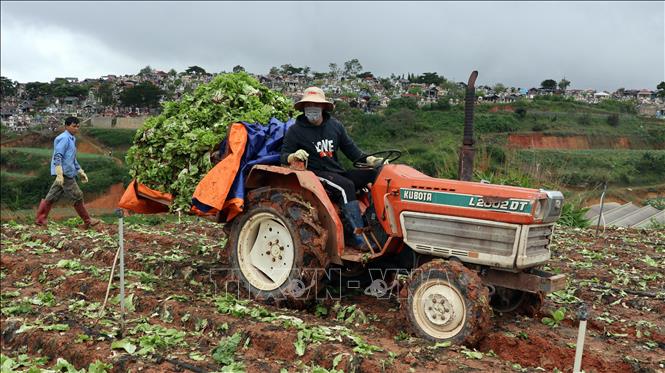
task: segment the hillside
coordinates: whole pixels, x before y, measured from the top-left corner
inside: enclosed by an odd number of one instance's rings
[[[661,120],[640,117],[631,112],[631,108],[619,102],[589,105],[552,97],[510,105],[478,104],[475,117],[476,153],[475,173],[476,180],[485,179],[495,183],[563,189],[578,197],[578,191],[601,188],[604,181],[608,181],[609,189],[617,198],[627,189],[647,189],[636,198],[640,201],[665,194],[665,123]],[[399,149],[404,153],[398,163],[408,163],[432,176],[451,178],[457,178],[458,150],[461,144],[463,127],[463,109],[459,107],[417,109],[414,104],[407,101],[394,100],[385,112],[377,114],[367,114],[343,106],[338,108],[338,114],[347,126],[352,137],[368,152],[383,149]]]
[[[603,182],[608,181],[609,199],[641,203],[665,195],[665,124],[662,120],[638,117],[631,106],[622,102],[608,101],[595,105],[584,104],[555,97],[544,97],[507,105],[477,104],[475,119],[476,151],[475,180],[485,179],[494,183],[553,188],[566,191],[567,199],[586,204],[598,199]],[[383,113],[365,113],[340,102],[335,113],[343,122],[360,147],[369,152],[385,149],[399,149],[404,154],[398,162],[408,164],[431,176],[449,178],[457,178],[457,153],[462,139],[463,107],[437,104],[420,108],[410,99],[394,99]],[[3,207],[22,208],[36,204],[49,187],[50,177],[47,171],[53,134],[32,133],[3,141],[0,157],[3,183]],[[100,174],[95,185],[84,186],[84,192],[91,198],[103,195],[111,186],[128,180],[124,163],[126,152],[133,140],[135,130],[115,128],[83,128],[79,143],[83,168]],[[109,161],[115,161],[117,166],[107,167]]]
[[[44,196],[53,181],[50,171],[50,162],[52,155],[53,139],[58,133],[44,132],[32,132],[25,135],[9,139],[3,142],[0,151],[1,204],[3,209],[17,210],[30,208],[38,203]],[[111,192],[117,194],[117,184],[126,184],[129,180],[124,161],[126,150],[130,146],[134,131],[118,129],[110,130],[84,128],[77,141],[78,158],[79,162],[89,176],[90,183],[80,185],[88,202],[104,196]],[[113,208],[114,202],[106,208]],[[65,200],[60,204],[67,204]]]

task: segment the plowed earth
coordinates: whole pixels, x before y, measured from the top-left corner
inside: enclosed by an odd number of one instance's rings
[[[33,360],[45,357],[37,367],[53,367],[57,358],[63,358],[81,370],[97,360],[110,364],[113,372],[232,371],[268,372],[291,371],[319,371],[335,368],[347,372],[431,372],[504,371],[509,372],[572,371],[578,327],[577,309],[583,301],[590,311],[582,367],[585,372],[665,372],[665,232],[621,229],[609,230],[596,240],[593,230],[558,229],[553,247],[553,259],[546,269],[570,275],[569,288],[555,296],[547,296],[541,311],[533,317],[495,313],[486,337],[475,347],[438,346],[414,336],[400,311],[397,298],[379,299],[348,288],[340,298],[333,295],[308,309],[297,311],[237,300],[236,284],[229,279],[222,229],[217,225],[203,222],[155,226],[125,225],[125,250],[127,309],[124,332],[121,328],[119,303],[108,302],[104,317],[97,321],[118,244],[118,226],[106,225],[87,231],[51,223],[48,229],[12,224],[2,224],[1,272],[2,302],[2,354],[16,360],[23,353]],[[566,307],[565,316],[556,327],[545,325],[542,319],[561,307]],[[118,296],[118,274],[116,270],[110,298]],[[235,334],[238,343],[229,342]],[[127,342],[125,350],[118,341]]]

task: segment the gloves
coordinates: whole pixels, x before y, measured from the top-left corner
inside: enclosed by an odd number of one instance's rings
[[[388,162],[383,160],[385,159],[383,158],[371,156],[367,156],[369,157],[366,157],[366,163],[373,167],[376,167],[382,164],[388,164]]]
[[[88,178],[83,169],[79,169],[78,172],[78,174],[83,184],[88,182]]]
[[[62,165],[57,165],[55,168],[56,176],[55,183],[61,186],[64,184],[64,175]]]
[[[300,149],[295,152],[289,155],[287,159],[287,163],[291,163],[295,160],[305,161],[307,160],[309,155],[305,150],[301,149]]]

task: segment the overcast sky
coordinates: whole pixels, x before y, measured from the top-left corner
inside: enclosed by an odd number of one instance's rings
[[[533,87],[549,77],[558,81],[564,77],[572,82],[571,88],[592,88],[600,90],[614,90],[621,87],[655,89],[658,82],[665,80],[665,2],[271,2],[1,2],[1,74],[19,82],[50,81],[57,77],[95,78],[108,74],[124,75],[137,72],[146,65],[166,71],[173,67],[179,72],[196,64],[211,72],[229,71],[237,64],[253,73],[266,74],[271,67],[289,63],[295,66],[309,66],[314,71],[328,71],[329,62],[341,65],[357,57],[365,70],[378,75],[436,72],[454,81],[466,81],[472,69],[479,70],[478,84],[492,85],[498,82],[517,87]]]

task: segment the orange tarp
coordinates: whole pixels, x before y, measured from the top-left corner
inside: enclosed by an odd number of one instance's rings
[[[243,199],[239,198],[226,199],[232,185],[239,169],[241,160],[244,153],[247,140],[247,131],[245,127],[242,123],[235,123],[230,126],[225,157],[207,173],[197,186],[193,196],[198,202],[212,207],[209,211],[203,212],[192,206],[192,212],[201,215],[215,215],[221,211],[228,221],[242,211]]]
[[[153,190],[142,184],[136,182],[136,180],[132,180],[125,191],[119,202],[119,207],[125,209],[138,213],[145,214],[169,212],[169,206],[173,199],[171,194]]]

